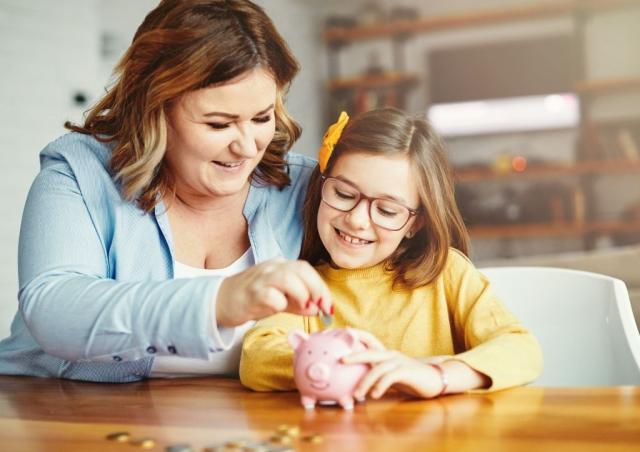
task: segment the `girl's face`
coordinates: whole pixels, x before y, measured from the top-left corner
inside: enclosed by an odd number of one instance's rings
[[[250,176],[262,158],[267,147],[273,138],[275,130],[274,108],[277,89],[273,77],[263,69],[258,68],[224,84],[187,93],[166,110],[168,130],[166,160],[175,179],[178,192],[184,195],[214,197],[226,196],[236,194],[247,186]]]
[[[361,199],[358,205],[348,212],[344,212],[331,207],[324,200],[320,203],[317,220],[317,226],[320,237],[334,264],[341,268],[364,268],[373,266],[387,259],[397,248],[403,238],[417,228],[416,217],[412,216],[404,227],[396,231],[387,230],[373,223],[369,213],[369,200]],[[340,156],[327,176],[341,180],[364,195],[373,198],[379,198],[392,200],[412,209],[418,209],[420,203],[416,182],[410,167],[408,156],[400,154],[391,156],[361,152],[349,152]]]

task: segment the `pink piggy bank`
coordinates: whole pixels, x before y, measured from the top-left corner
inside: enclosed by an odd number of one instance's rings
[[[356,351],[361,351],[366,349],[359,339],[356,331],[348,329],[331,329],[309,335],[301,331],[294,331],[289,334],[288,341],[295,351],[294,356],[294,378],[301,395],[301,402],[305,409],[314,409],[316,402],[335,401],[347,410],[353,409],[354,401],[353,393],[357,385],[370,368],[365,364],[344,364],[339,361],[342,357]]]

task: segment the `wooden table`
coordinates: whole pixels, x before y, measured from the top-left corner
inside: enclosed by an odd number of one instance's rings
[[[118,385],[20,377],[0,377],[0,451],[58,450],[63,451],[142,451],[127,443],[115,443],[104,439],[111,432],[128,431],[134,437],[152,437],[156,442],[155,450],[161,451],[175,443],[189,443],[199,452],[205,446],[238,439],[267,440],[280,424],[298,425],[303,435],[314,432],[322,434],[324,441],[317,445],[297,440],[293,443],[294,450],[307,451],[473,451],[592,451],[640,450],[640,387],[582,388],[544,388],[524,387],[487,395],[456,395],[428,401],[406,399],[397,395],[357,405],[352,413],[335,407],[320,407],[308,412],[301,407],[296,393],[254,393],[244,389],[237,381],[226,379],[199,379],[157,380]]]

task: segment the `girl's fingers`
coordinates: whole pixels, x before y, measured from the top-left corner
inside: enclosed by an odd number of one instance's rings
[[[345,356],[341,359],[342,363],[347,364],[365,363],[368,364],[377,364],[391,359],[397,356],[397,352],[388,350],[366,350],[368,351],[355,352]]]
[[[426,358],[420,359],[421,362],[426,363],[440,364],[452,358],[452,355],[435,355]]]
[[[359,398],[364,397],[370,390],[372,386],[376,385],[380,378],[389,372],[397,368],[401,363],[397,360],[391,359],[374,366],[363,378],[354,392],[354,397]]]
[[[358,336],[360,340],[368,349],[381,351],[385,350],[384,345],[372,334],[362,330],[358,330]]]
[[[382,397],[391,386],[400,381],[404,381],[405,374],[406,368],[399,366],[383,374],[377,381],[371,391],[371,396],[376,399]]]

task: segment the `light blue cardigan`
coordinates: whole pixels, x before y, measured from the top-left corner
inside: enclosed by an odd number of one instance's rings
[[[206,359],[209,353],[229,348],[234,329],[220,327],[211,332],[207,312],[222,278],[208,277],[173,280],[172,235],[163,204],[147,215],[135,205],[122,199],[107,166],[111,148],[86,135],[71,132],[48,145],[40,154],[41,169],[30,190],[23,215],[19,248],[19,307],[11,327],[11,336],[0,343],[0,374],[43,376],[106,382],[127,382],[139,380],[150,374],[154,356],[174,354],[185,357]],[[280,191],[274,187],[252,184],[243,210],[249,226],[249,236],[256,263],[278,256],[298,258],[302,235],[301,218],[303,198],[315,161],[302,155],[288,154],[291,185]],[[211,315],[215,323],[215,308]]]

